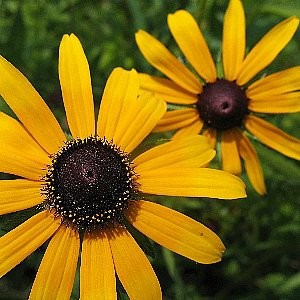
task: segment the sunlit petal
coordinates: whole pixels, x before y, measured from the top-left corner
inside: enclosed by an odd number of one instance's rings
[[[140,299],[142,294],[142,299],[148,300],[158,300],[162,298],[159,282],[148,259],[135,241],[126,229],[122,227],[119,227],[114,230],[106,231],[111,248],[116,272],[130,299]]]
[[[151,76],[147,74],[139,73],[141,89],[149,91],[154,93],[161,99],[169,103],[184,104],[192,104],[196,103],[197,99],[197,95],[190,92],[182,88],[174,82],[168,79],[155,76]],[[202,90],[198,92],[200,93],[202,91]]]
[[[95,134],[95,124],[94,107],[89,66],[89,65],[80,42],[74,34],[69,35],[65,34],[62,39],[59,51],[59,75],[65,109],[70,130],[74,138],[84,138]]]
[[[131,202],[127,217],[130,222],[140,231],[156,242],[172,251],[182,255],[197,262],[208,264],[220,261],[225,248],[218,236],[205,226],[182,214],[164,206],[150,202],[141,200]]]
[[[96,232],[85,233],[83,238],[81,258],[80,279],[80,300],[93,299],[113,300],[117,298],[116,287],[116,279],[112,255],[108,239],[104,231],[94,231]]]
[[[26,78],[15,68],[10,63],[0,56],[0,94],[11,108],[29,132],[44,149],[50,154],[56,152],[65,140],[65,136],[57,121],[52,113],[41,97]]]
[[[17,175],[34,180],[39,180],[45,173],[46,166],[50,161],[48,155],[44,149],[29,135],[27,130],[16,120],[1,112],[0,113],[0,172],[3,172]]]
[[[239,152],[241,156],[244,161],[245,168],[250,181],[252,185],[257,192],[262,195],[266,193],[266,189],[263,172],[258,156],[255,149],[247,137],[239,130],[235,130],[234,133],[238,142],[238,146]]]
[[[97,132],[99,136],[105,137],[109,140],[115,139],[115,132],[117,127],[119,126],[120,120],[123,117],[124,111],[128,105],[128,103],[136,100],[138,96],[139,88],[139,82],[137,74],[135,70],[127,71],[121,68],[115,68],[112,72],[107,81],[102,98],[99,113],[97,127]]]
[[[246,33],[245,16],[243,6],[241,0],[231,0],[225,14],[223,28],[223,40],[222,45],[223,63],[225,78],[231,81],[235,80],[240,69],[245,54],[246,40]]]
[[[168,24],[171,32],[174,38],[182,51],[191,64],[202,78],[207,82],[214,82],[216,79],[216,68],[214,62],[204,38],[194,18],[187,11],[183,10],[179,10],[173,14],[168,14]]]
[[[199,117],[197,110],[193,108],[189,108],[185,109],[180,109],[171,111],[167,111],[162,118],[158,123],[154,129],[155,132],[157,132],[173,130],[179,129],[184,127],[188,127],[194,123],[198,121]]]
[[[115,133],[113,140],[115,144],[119,146],[124,151],[128,153],[132,152],[150,133],[154,128],[165,113],[167,108],[166,103],[163,101],[157,98],[152,94],[148,92],[144,92],[136,99],[133,98],[128,100],[122,114],[124,117],[120,119],[117,125]]]
[[[29,298],[30,300],[39,299],[57,299],[66,300],[70,299],[74,281],[80,245],[80,240],[78,232],[70,227],[61,226],[54,235],[49,244],[43,258],[37,273]]]
[[[260,113],[288,113],[299,112],[300,110],[300,92],[290,92],[290,93],[267,96],[261,99],[250,99],[248,106],[248,108],[252,111]]]
[[[0,180],[0,215],[1,215],[29,208],[39,204],[44,201],[41,195],[41,182],[37,181],[33,181],[22,179],[18,179],[14,180]]]
[[[240,158],[236,139],[234,133],[235,128],[230,130],[222,131],[221,140],[222,162],[222,169],[232,174],[239,175],[241,174],[242,170]]]
[[[124,151],[130,152],[150,133],[166,111],[166,102],[156,98],[152,93],[144,92],[138,96],[139,86],[139,82],[136,70],[126,71],[120,68],[115,68],[110,77],[106,85],[100,109],[98,121],[98,135],[107,138],[105,139],[111,140]]]
[[[145,171],[167,167],[194,167],[201,166],[207,163],[212,160],[215,155],[215,151],[212,150],[205,137],[197,135],[193,136],[189,136],[184,139],[178,140],[173,140],[164,144],[155,147],[143,153],[137,157],[133,161],[134,165],[136,165],[135,170],[136,174],[141,174]]]
[[[59,226],[60,224],[60,220],[54,220],[53,215],[45,211],[42,212],[37,214],[29,219],[13,230],[9,232],[0,238],[0,278],[22,261],[39,247],[52,236]]]
[[[239,73],[237,79],[237,84],[243,85],[253,78],[255,75],[271,63],[287,44],[290,41],[298,27],[299,19],[295,17],[291,17],[278,24],[269,31],[252,49],[248,54],[243,62]]]
[[[213,128],[209,127],[211,128],[207,128],[203,133],[203,137],[204,135],[207,139],[212,148],[215,149],[217,141],[217,130]]]
[[[218,170],[206,168],[187,168],[183,169],[178,172],[178,168],[171,168],[168,167],[160,169],[145,171],[136,179],[139,184],[139,190],[145,193],[160,195],[178,196],[197,197],[208,197],[224,199],[232,199],[245,197],[245,185],[239,178],[229,173]]]
[[[256,81],[248,87],[246,91],[248,98],[255,100],[265,99],[265,97],[269,98],[275,95],[280,95],[291,92],[300,90],[300,66],[290,68],[270,75],[260,79]]]
[[[198,116],[197,118],[192,124],[187,126],[180,129],[173,135],[172,139],[179,139],[184,138],[190,135],[196,135],[200,133],[203,127],[204,123]]]
[[[300,160],[300,140],[293,137],[287,134],[278,128],[271,124],[253,115],[249,115],[245,121],[245,127],[263,143],[277,151],[289,157]]]
[[[199,94],[202,90],[202,85],[188,68],[184,65],[161,43],[156,39],[146,32],[140,29],[136,34],[136,41],[139,48],[142,53],[147,61],[156,68],[184,89],[188,91],[193,94]]]

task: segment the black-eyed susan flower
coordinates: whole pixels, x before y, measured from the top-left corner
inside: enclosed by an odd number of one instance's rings
[[[69,299],[71,293],[79,255],[81,256],[80,275],[80,299],[116,299],[116,273],[131,299],[158,299],[162,297],[158,280],[147,258],[127,229],[129,222],[140,231],[158,243],[197,262],[212,263],[220,260],[225,247],[217,235],[203,225],[182,214],[158,204],[144,200],[146,194],[217,197],[226,199],[245,197],[244,185],[240,179],[224,172],[200,167],[207,164],[214,157],[214,150],[199,136],[188,138],[182,141],[172,141],[155,147],[133,158],[129,155],[153,129],[166,111],[166,103],[145,92],[140,94],[138,76],[135,70],[128,71],[118,68],[113,71],[106,84],[100,108],[98,121],[96,125],[89,67],[79,40],[72,34],[63,36],[59,53],[59,76],[67,119],[72,138],[68,140],[50,110],[37,92],[23,75],[1,56],[0,61],[0,94],[17,116],[18,120],[0,112],[0,172],[17,175],[18,179],[0,180],[0,211],[1,215],[37,206],[38,212],[32,217],[0,238],[0,278],[4,275],[50,238],[30,294],[30,299]]]
[[[270,64],[291,39],[298,27],[299,21],[297,17],[291,17],[283,21],[270,30],[245,56],[246,40],[245,16],[241,0],[231,0],[224,18],[222,50],[223,74],[217,74],[216,67],[204,38],[195,20],[187,11],[181,10],[168,16],[168,24],[171,32],[179,47],[199,77],[192,72],[161,43],[149,34],[141,30],[136,35],[136,40],[139,48],[148,62],[169,78],[167,79],[140,73],[141,87],[145,90],[154,91],[159,97],[170,103],[181,105],[181,109],[168,111],[158,124],[156,131],[179,130],[175,133],[174,138],[180,138],[190,134],[204,133],[214,148],[219,134],[221,140],[222,164],[222,169],[238,175],[242,172],[241,157],[244,161],[245,168],[251,182],[256,191],[263,195],[266,191],[262,169],[255,149],[245,133],[248,131],[263,143],[289,157],[300,160],[300,141],[288,135],[262,118],[257,116],[257,113],[288,113],[300,111],[300,66],[295,67],[267,76],[249,84],[252,79],[262,70]]]

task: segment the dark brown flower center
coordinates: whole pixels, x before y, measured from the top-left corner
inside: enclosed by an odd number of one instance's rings
[[[103,228],[115,223],[121,223],[123,219],[123,210],[128,207],[128,201],[136,191],[134,180],[134,172],[130,165],[129,156],[107,140],[94,137],[90,137],[83,140],[79,139],[68,142],[59,152],[52,157],[52,163],[49,167],[48,172],[44,179],[45,183],[42,191],[46,199],[44,204],[46,208],[52,211],[66,223],[75,226],[78,230],[89,231],[96,228]]]
[[[213,83],[207,83],[204,87],[202,93],[198,95],[198,101],[196,105],[200,116],[203,119],[206,126],[221,130],[224,130],[232,128],[236,126],[241,126],[243,120],[246,114],[248,114],[248,100],[243,89],[234,82],[223,79],[219,79]]]

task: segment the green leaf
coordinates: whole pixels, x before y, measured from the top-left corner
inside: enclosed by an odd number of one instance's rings
[[[294,15],[298,17],[300,17],[300,5],[298,1],[289,1],[275,0],[277,1],[271,0],[273,1],[265,1],[264,5],[261,6],[262,11],[270,14],[274,14],[287,18]]]
[[[294,275],[285,280],[283,284],[281,285],[279,289],[280,293],[286,295],[286,294],[290,294],[297,289],[300,289],[300,273],[298,273]]]

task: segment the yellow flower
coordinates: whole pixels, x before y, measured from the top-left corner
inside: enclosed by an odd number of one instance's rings
[[[170,103],[182,105],[182,109],[178,110],[168,111],[158,124],[156,131],[178,130],[173,139],[203,132],[214,148],[219,132],[221,137],[222,169],[239,176],[242,170],[240,157],[244,160],[245,168],[251,182],[256,191],[261,194],[267,193],[262,171],[256,151],[244,132],[248,131],[257,137],[261,142],[285,155],[300,160],[300,141],[260,118],[254,113],[288,113],[300,111],[300,66],[294,67],[265,77],[247,86],[250,80],[273,61],[290,40],[297,29],[299,22],[298,18],[291,17],[278,24],[265,35],[245,57],[246,38],[245,17],[241,0],[230,0],[224,19],[222,51],[224,78],[218,78],[215,65],[209,50],[201,32],[195,20],[187,11],[181,10],[168,16],[168,25],[175,40],[189,62],[202,80],[198,78],[157,40],[147,33],[141,30],[136,34],[136,41],[141,51],[150,64],[166,75],[169,79],[140,74],[141,84],[142,89],[155,92],[160,98]]]
[[[41,211],[0,238],[0,276],[4,275],[50,238],[51,238],[35,279],[29,299],[70,299],[82,238],[80,276],[80,299],[116,299],[116,273],[131,299],[158,299],[162,297],[158,280],[147,258],[126,228],[128,222],[151,239],[173,251],[201,263],[213,263],[220,260],[225,247],[218,236],[203,225],[184,215],[158,204],[142,200],[148,194],[179,196],[204,196],[228,199],[245,197],[244,185],[239,178],[221,171],[199,167],[207,164],[216,154],[200,136],[190,137],[181,141],[171,141],[153,148],[135,157],[130,154],[153,129],[166,111],[166,103],[147,92],[140,94],[138,76],[135,70],[128,71],[118,68],[113,71],[107,82],[102,99],[97,126],[95,122],[94,107],[89,67],[82,46],[74,34],[63,36],[59,53],[59,75],[68,124],[73,138],[68,141],[57,121],[41,97],[24,76],[7,61],[0,56],[0,94],[17,116],[18,120],[0,112],[0,172],[17,175],[19,179],[0,181],[0,215],[36,206]]]

